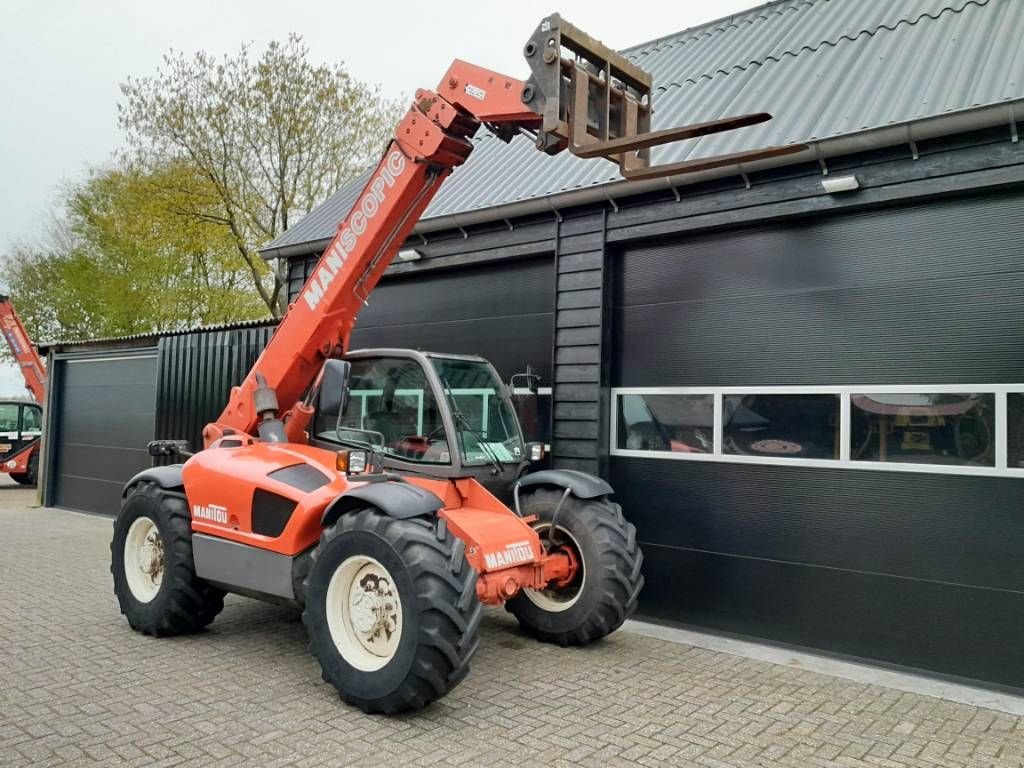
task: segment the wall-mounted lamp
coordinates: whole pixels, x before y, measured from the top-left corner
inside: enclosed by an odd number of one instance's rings
[[[400,261],[409,262],[418,260],[422,258],[423,254],[415,248],[401,249],[398,254],[398,258]]]
[[[833,194],[856,191],[860,188],[860,183],[856,176],[851,174],[846,176],[828,177],[822,179],[821,184],[825,192],[829,194]]]

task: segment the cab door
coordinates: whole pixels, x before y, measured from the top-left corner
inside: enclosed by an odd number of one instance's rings
[[[35,441],[40,439],[42,432],[42,411],[41,407],[35,404],[27,403],[22,405],[21,418],[21,431],[20,435],[22,442],[27,445]]]

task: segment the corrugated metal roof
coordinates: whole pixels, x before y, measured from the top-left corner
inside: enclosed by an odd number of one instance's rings
[[[783,0],[626,50],[628,57],[651,72],[656,86],[654,129],[710,120],[730,115],[762,111],[774,113],[775,119],[759,125],[653,150],[653,163],[672,162],[769,145],[819,141],[1024,98],[1024,0]],[[470,212],[622,180],[611,163],[576,158],[566,153],[552,158],[536,151],[530,141],[520,136],[508,146],[486,131],[479,132],[472,157],[449,178],[426,211],[423,219]],[[329,238],[356,199],[366,176],[347,185],[264,249],[268,251]]]
[[[42,351],[53,349],[60,349],[91,346],[121,345],[130,342],[134,344],[141,344],[147,341],[158,342],[161,338],[185,335],[198,332],[228,331],[276,325],[279,321],[272,318],[265,318],[196,326],[176,330],[160,331],[91,339],[62,341],[62,340],[40,342],[37,347]]]

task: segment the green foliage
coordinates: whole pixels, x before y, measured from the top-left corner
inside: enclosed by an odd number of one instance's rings
[[[155,77],[131,78],[121,85],[125,101],[120,106],[120,122],[139,161],[147,163],[187,162],[205,177],[236,250],[249,267],[253,285],[270,310],[279,315],[283,307],[281,277],[272,274],[255,249],[282,233],[301,216],[377,159],[402,112],[397,103],[382,99],[378,91],[353,79],[341,66],[313,65],[308,59],[308,48],[293,34],[285,43],[271,42],[258,59],[252,60],[246,47],[234,56],[219,59],[200,51],[192,56],[171,52]]]
[[[13,302],[34,339],[77,340],[181,329],[198,325],[266,316],[266,307],[249,287],[249,267],[237,252],[227,229],[218,220],[218,209],[208,181],[187,164],[173,163],[151,169],[116,167],[93,171],[86,180],[65,190],[63,205],[67,216],[54,222],[43,246],[17,246],[5,265]]]

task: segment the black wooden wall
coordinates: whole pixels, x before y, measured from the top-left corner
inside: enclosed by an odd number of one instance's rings
[[[161,338],[158,348],[158,363],[156,439],[186,439],[195,450],[203,446],[202,430],[205,425],[217,419],[226,404],[231,387],[240,384],[272,335],[275,325],[269,323],[226,330],[204,331]]]
[[[1016,553],[1024,550],[1024,477],[980,477],[831,468],[744,465],[613,456],[609,474],[623,506],[637,526],[648,564],[642,611],[674,621],[1024,688],[1024,661],[1016,641],[1024,611],[1024,576]],[[894,384],[1010,384],[1024,382],[1024,184],[1013,189],[716,232],[626,250],[617,258],[614,296],[612,380],[616,386],[733,386]]]

